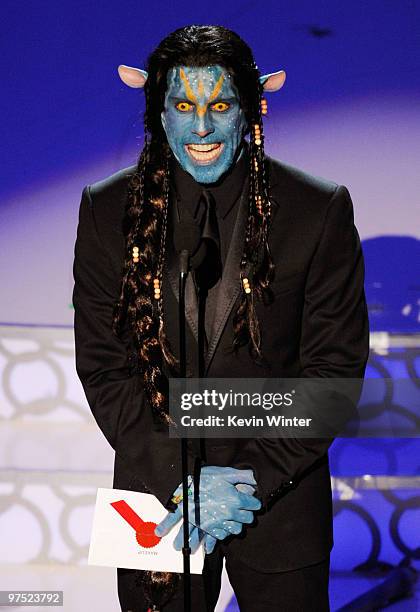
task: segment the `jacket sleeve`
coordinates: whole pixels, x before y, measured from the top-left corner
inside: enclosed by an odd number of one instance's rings
[[[180,439],[169,438],[168,427],[154,423],[149,402],[146,398],[141,377],[130,368],[129,356],[132,346],[126,330],[121,340],[114,335],[111,328],[113,307],[120,291],[120,279],[111,264],[106,247],[100,240],[95,222],[95,212],[89,185],[83,189],[80,207],[73,266],[74,286],[73,292],[76,369],[94,418],[111,446],[124,461],[129,469],[141,479],[147,487],[166,507],[170,507],[169,498],[182,480],[180,454]]]
[[[311,261],[305,288],[305,298],[301,326],[300,360],[301,364],[300,377],[307,378],[329,377],[363,379],[369,353],[369,323],[364,288],[364,260],[359,235],[354,224],[353,204],[349,192],[345,186],[338,185],[329,202],[321,236]],[[258,486],[256,494],[265,506],[294,486],[299,479],[314,463],[325,455],[334,439],[330,438],[309,438],[255,439],[246,444],[235,459],[234,468],[249,467],[253,469]]]

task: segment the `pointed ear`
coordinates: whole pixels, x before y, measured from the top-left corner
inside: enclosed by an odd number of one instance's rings
[[[145,84],[149,74],[145,71],[138,68],[128,66],[124,65],[118,65],[118,72],[121,79],[124,83],[130,87],[135,88],[143,88]]]
[[[279,70],[281,71],[260,76],[259,79],[263,86],[264,91],[271,92],[279,90],[284,84],[286,78],[286,74],[284,70]]]

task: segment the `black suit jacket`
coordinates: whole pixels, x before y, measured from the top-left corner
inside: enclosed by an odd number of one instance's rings
[[[268,157],[268,182],[273,214],[269,237],[276,273],[272,288],[276,299],[271,305],[255,304],[261,327],[264,354],[272,366],[270,371],[263,370],[252,362],[245,346],[236,357],[228,353],[233,339],[232,318],[238,304],[240,289],[238,270],[242,252],[247,211],[247,179],[220,286],[204,374],[209,377],[363,377],[369,353],[369,329],[364,287],[364,261],[359,237],[354,221],[351,197],[346,187],[307,173],[283,162]],[[134,348],[128,330],[119,341],[111,332],[112,307],[119,293],[124,256],[123,222],[128,181],[136,166],[131,165],[105,179],[84,188],[80,206],[74,264],[74,288],[76,367],[92,412],[100,428],[115,451],[114,488],[153,492],[165,506],[181,480],[180,441],[168,436],[167,429],[153,420],[138,372]],[[318,562],[327,557],[332,546],[332,515],[328,450],[331,440],[299,439],[211,439],[206,441],[207,464],[253,469],[258,485],[257,494],[264,504],[254,524],[221,544],[235,557],[257,569],[269,572],[290,570]],[[178,298],[177,263],[168,240],[163,286],[165,324],[173,349],[178,349]],[[187,323],[188,366],[191,375],[197,375],[197,336],[194,294],[190,295]],[[191,470],[194,450],[190,442]]]

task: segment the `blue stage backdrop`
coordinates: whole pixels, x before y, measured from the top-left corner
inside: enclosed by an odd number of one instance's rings
[[[266,153],[305,170],[347,186],[353,198],[356,225],[362,238],[366,265],[366,286],[372,334],[372,352],[367,375],[418,380],[420,315],[419,254],[420,134],[420,3],[414,1],[294,2],[230,2],[215,0],[211,3],[135,2],[44,1],[24,3],[6,0],[2,4],[3,28],[0,59],[3,73],[1,170],[1,282],[0,322],[6,324],[72,327],[72,259],[80,198],[83,187],[135,162],[142,145],[143,92],[123,86],[116,71],[119,63],[143,67],[147,55],[168,32],[188,23],[217,23],[233,28],[251,45],[262,73],[285,69],[288,78],[280,92],[267,95],[268,113],[265,121]],[[418,490],[392,489],[390,477],[412,477],[419,474],[420,446],[417,440],[361,440],[336,442],[330,455],[333,474],[345,483],[336,492],[336,548],[333,567],[347,569],[362,562],[384,558],[396,563],[407,553],[418,560]],[[381,485],[359,494],[349,479],[366,475],[385,477]]]

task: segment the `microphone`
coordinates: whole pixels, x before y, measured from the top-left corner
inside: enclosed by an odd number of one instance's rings
[[[173,238],[175,250],[180,254],[180,272],[187,273],[189,268],[189,262],[192,269],[196,269],[204,260],[207,250],[205,242],[201,240],[201,233],[200,228],[194,221],[184,220],[176,225]]]
[[[178,377],[185,378],[187,374],[187,361],[186,356],[187,352],[186,339],[186,318],[185,314],[186,304],[185,297],[187,273],[189,269],[190,257],[194,254],[199,252],[201,247],[201,232],[199,226],[191,220],[185,220],[175,225],[173,239],[174,248],[179,255],[180,272],[179,277],[179,360],[180,367]],[[183,609],[187,612],[191,612],[191,579],[190,558],[191,550],[188,539],[188,526],[189,522],[188,507],[189,503],[188,496],[188,454],[187,439],[185,433],[181,438],[181,459],[182,487],[184,499],[183,510],[183,579],[184,601]]]

